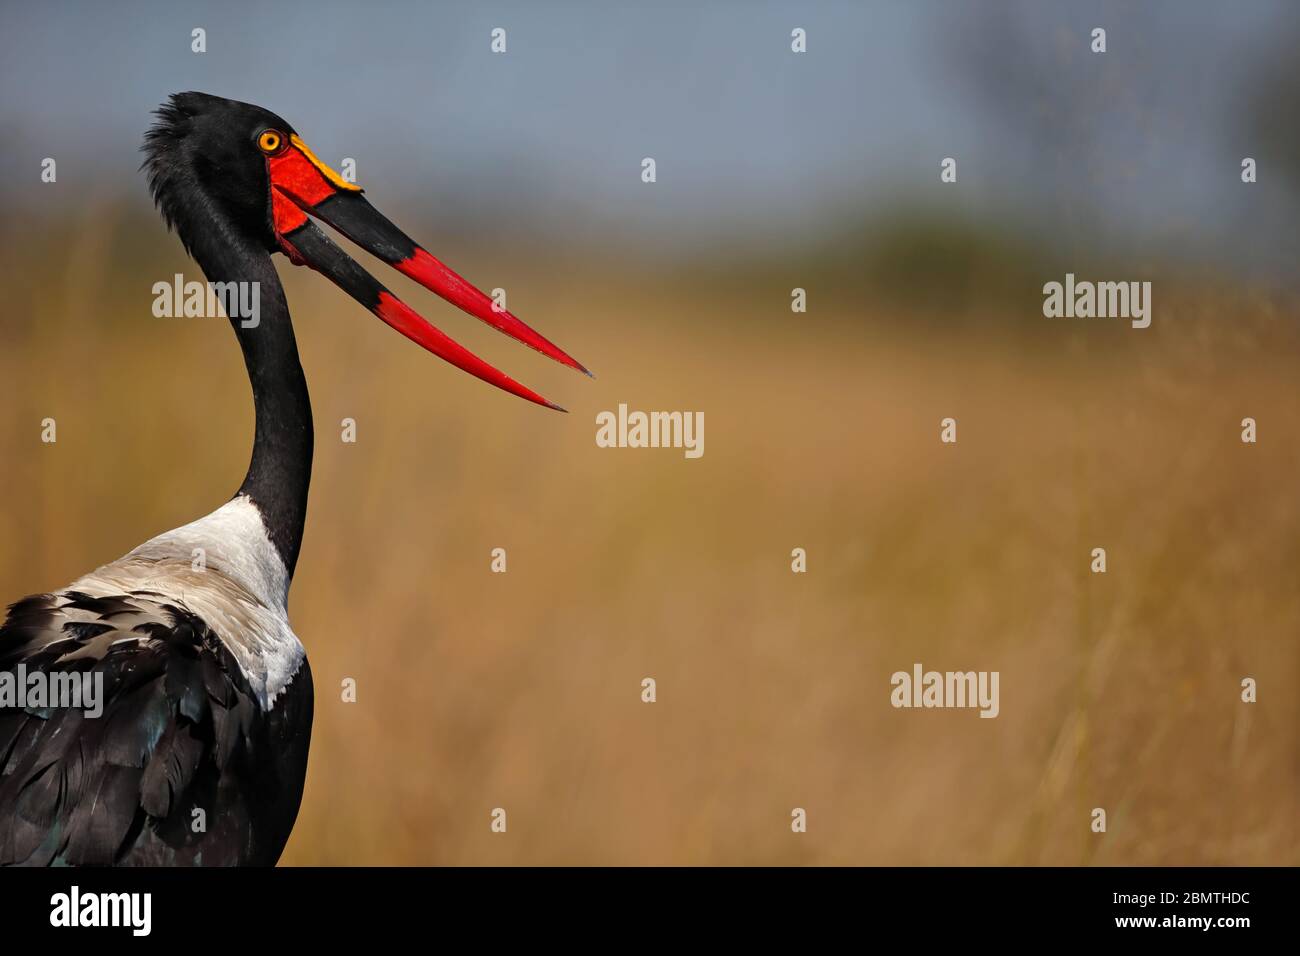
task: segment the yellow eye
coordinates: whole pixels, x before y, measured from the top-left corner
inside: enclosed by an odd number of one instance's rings
[[[258,137],[257,144],[262,151],[267,154],[273,154],[279,150],[284,142],[282,134],[274,130],[267,130],[262,132]]]

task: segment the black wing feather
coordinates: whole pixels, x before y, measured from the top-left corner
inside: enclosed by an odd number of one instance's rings
[[[0,865],[216,864],[274,864],[296,818],[304,778],[311,723],[311,677],[305,661],[270,713],[264,713],[234,658],[201,618],[152,592],[134,592],[98,597],[79,592],[34,596],[14,604],[0,632],[0,671],[86,672],[103,681],[103,715],[93,719],[78,709],[0,707]],[[202,810],[207,827],[194,827],[195,810]]]

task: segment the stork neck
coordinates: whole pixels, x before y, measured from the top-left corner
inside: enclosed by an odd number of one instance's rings
[[[314,440],[310,399],[284,294],[269,254],[265,250],[236,244],[212,249],[207,255],[196,246],[194,255],[210,282],[257,282],[257,309],[255,325],[250,317],[232,317],[230,321],[240,344],[253,393],[255,409],[255,437],[250,465],[237,495],[246,495],[260,511],[269,537],[291,578],[294,571],[304,528]]]

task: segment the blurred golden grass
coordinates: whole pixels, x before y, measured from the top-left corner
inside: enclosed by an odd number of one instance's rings
[[[597,371],[592,383],[511,344],[402,281],[392,285],[444,330],[573,411],[566,417],[528,406],[454,371],[387,331],[315,275],[282,267],[316,408],[317,449],[310,513],[290,610],[316,675],[317,712],[307,790],[286,864],[1297,864],[1299,540],[1295,314],[1240,290],[1160,287],[1152,329],[1066,322],[1048,347],[1027,349],[999,336],[908,331],[908,315],[840,303],[792,316],[786,297],[720,297],[661,275],[537,265],[499,251],[446,252],[481,286],[508,285],[511,307]],[[145,273],[123,277],[112,224],[88,220],[65,259],[6,243],[0,447],[6,506],[0,510],[0,598],[50,589],[225,501],[241,479],[251,441],[251,401],[234,339],[222,321],[152,319],[150,284],[190,265],[170,239]],[[889,675],[917,661],[931,668],[1001,670],[1001,715],[891,709]],[[594,414],[617,407],[704,410],[706,455],[690,462],[678,451],[597,449]],[[1034,288],[1012,322],[1042,323]],[[1241,677],[1259,680],[1259,704],[1238,703]],[[959,444],[940,445],[939,420],[958,418]],[[1239,420],[1259,420],[1259,445],[1239,442]],[[1109,574],[1088,574],[1089,551],[1108,550]],[[507,548],[509,573],[488,573],[491,548]],[[509,833],[489,833],[491,808],[508,809]],[[789,832],[793,806],[809,810],[809,833]],[[790,573],[790,549],[808,549],[809,573]],[[58,419],[58,444],[38,442],[43,417]],[[1089,832],[1092,807],[1108,809],[1109,833]],[[357,419],[358,444],[339,442],[341,418]],[[658,679],[658,703],[639,702],[644,676]],[[342,678],[358,679],[359,702],[340,702]]]

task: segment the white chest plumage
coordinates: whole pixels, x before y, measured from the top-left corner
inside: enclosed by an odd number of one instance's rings
[[[218,635],[239,664],[263,707],[268,709],[298,671],[305,656],[304,648],[289,626],[287,608],[289,577],[283,562],[269,538],[261,514],[251,500],[241,495],[207,516],[149,540],[121,558],[73,582],[67,589],[98,597],[141,591],[153,591],[197,614]]]

